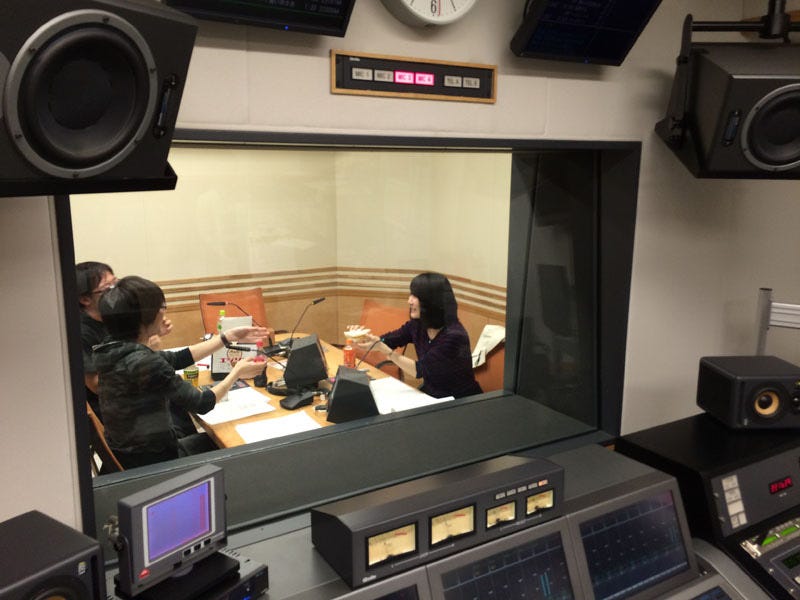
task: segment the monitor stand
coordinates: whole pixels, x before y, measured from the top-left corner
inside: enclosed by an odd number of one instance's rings
[[[115,594],[121,598],[141,600],[191,600],[200,596],[206,591],[227,579],[235,577],[239,570],[239,561],[221,552],[217,552],[195,564],[187,573],[181,576],[174,576],[155,585],[134,596],[124,595],[115,585]],[[115,581],[119,578],[117,574]]]

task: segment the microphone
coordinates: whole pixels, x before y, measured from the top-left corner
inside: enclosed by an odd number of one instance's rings
[[[305,307],[291,332],[290,337],[286,340],[280,342],[277,344],[283,347],[291,349],[293,342],[293,337],[296,330],[303,318],[307,310],[312,306],[318,304],[322,302],[327,298],[321,297],[313,300],[308,304]]]
[[[246,311],[240,306],[234,302],[228,301],[210,301],[205,303],[208,306],[224,306],[228,305],[233,306],[236,308],[245,316],[251,317],[253,320],[253,325],[259,327],[264,327],[260,324],[253,318],[251,314]]]

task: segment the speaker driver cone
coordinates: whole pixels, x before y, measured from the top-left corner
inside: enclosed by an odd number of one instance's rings
[[[758,392],[755,396],[755,400],[753,404],[754,413],[759,417],[768,419],[773,418],[782,412],[782,404],[780,396],[777,391],[770,389],[765,389]]]
[[[742,133],[742,148],[744,155],[750,163],[759,168],[770,171],[780,171],[792,169],[800,165],[800,84],[791,84],[776,89],[763,97],[750,111],[745,120]]]
[[[40,27],[21,48],[10,69],[4,100],[11,138],[28,161],[43,172],[57,177],[70,178],[91,177],[112,168],[132,152],[150,127],[156,107],[157,78],[154,60],[146,42],[135,28],[121,17],[97,10],[80,10],[63,14]]]

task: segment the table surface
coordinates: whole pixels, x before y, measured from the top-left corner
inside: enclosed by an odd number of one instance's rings
[[[242,445],[246,443],[237,431],[236,426],[242,424],[283,417],[303,412],[321,426],[326,427],[334,424],[327,421],[327,415],[326,411],[314,408],[327,402],[326,396],[321,395],[315,396],[312,404],[293,410],[284,409],[279,403],[283,396],[271,394],[264,388],[254,387],[251,380],[247,380],[248,384],[267,398],[268,402],[275,410],[217,424],[208,423],[204,420],[202,415],[195,415],[201,427],[205,430],[219,447],[228,448]],[[321,340],[328,368],[328,374],[330,378],[334,377],[339,366],[343,364],[343,353],[341,349]],[[267,378],[270,383],[283,378],[283,371],[273,360],[267,359]],[[365,362],[361,362],[359,369],[364,370],[371,379],[385,378],[390,376]],[[199,374],[199,385],[214,384],[210,370],[202,370]],[[326,386],[324,382],[319,387],[324,390]],[[285,363],[285,358],[279,358],[280,362]]]

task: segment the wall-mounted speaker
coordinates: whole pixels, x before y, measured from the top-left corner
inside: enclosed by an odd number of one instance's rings
[[[3,558],[3,567],[0,571],[0,600],[106,600],[106,590],[103,559],[99,543],[85,535],[37,511],[31,511],[0,523],[0,554]]]
[[[177,180],[166,162],[197,28],[192,18],[154,2],[137,2],[130,0],[5,0],[0,5],[0,152],[0,195],[62,194],[106,190],[172,188]]]
[[[335,423],[340,423],[375,415],[379,414],[370,386],[367,374],[352,368],[340,366],[337,372],[336,378],[328,399],[327,421]]]
[[[776,357],[758,355],[754,356],[737,356],[703,357],[700,362],[697,391],[697,405],[729,427],[736,429],[800,428],[800,367]]]
[[[698,177],[790,179],[800,179],[800,46],[781,43],[693,43],[685,61],[679,60],[670,106],[672,111],[655,129],[688,168]]]

